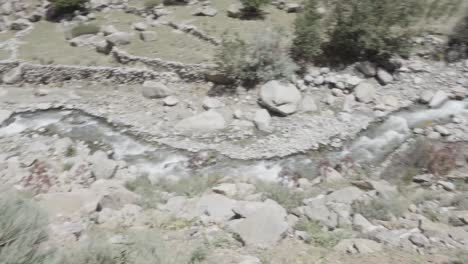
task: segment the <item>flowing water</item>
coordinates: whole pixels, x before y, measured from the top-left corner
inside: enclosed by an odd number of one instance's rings
[[[428,123],[441,123],[445,122],[454,115],[463,115],[468,117],[468,101],[450,101],[437,109],[415,109],[402,111],[391,116],[384,122],[376,125],[363,132],[361,136],[350,142],[341,150],[332,150],[293,155],[280,159],[243,161],[231,159],[211,152],[193,153],[143,141],[127,133],[124,128],[114,126],[101,119],[76,110],[53,110],[23,113],[13,116],[4,126],[0,127],[0,137],[33,131],[56,135],[86,142],[92,148],[101,148],[105,150],[112,150],[114,159],[126,161],[128,165],[132,166],[142,174],[147,174],[152,179],[163,177],[186,177],[196,174],[208,174],[224,176],[240,176],[255,177],[268,181],[277,181],[285,171],[292,171],[301,175],[315,176],[317,164],[324,159],[335,161],[348,156],[354,161],[371,164],[379,162],[411,136],[413,128],[422,126]]]

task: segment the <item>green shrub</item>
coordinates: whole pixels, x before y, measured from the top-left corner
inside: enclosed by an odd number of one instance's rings
[[[82,8],[86,2],[90,1],[88,0],[51,0],[51,2],[56,9],[59,10],[66,12],[68,12]]]
[[[267,198],[275,201],[289,211],[302,205],[302,202],[305,197],[304,192],[301,192],[276,183],[258,182],[256,185],[257,192],[261,192]]]
[[[218,66],[218,70],[229,78],[236,80],[246,85],[253,85],[260,82],[264,82],[275,79],[282,79],[290,77],[297,69],[297,66],[289,56],[289,49],[282,38],[280,33],[276,31],[268,30],[261,34],[257,34],[251,39],[246,41],[238,37],[230,38],[224,38],[215,59]]]
[[[353,203],[352,207],[354,213],[358,213],[362,215],[368,219],[376,219],[386,221],[390,221],[392,216],[399,217],[403,215],[407,210],[409,206],[408,200],[402,197],[393,196],[395,197],[377,197],[373,199],[368,202],[364,202],[360,201]]]
[[[316,222],[302,219],[295,225],[295,229],[299,231],[303,231],[307,233],[309,237],[310,241],[305,241],[317,246],[328,248],[332,248],[338,244],[342,239],[350,238],[350,234],[342,230],[338,230],[333,232],[321,229],[323,228]]]
[[[333,11],[332,22],[334,25],[329,35],[329,39],[325,45],[325,56],[330,56],[335,57],[340,61],[370,60],[373,61],[386,60],[393,54],[408,55],[411,38],[414,32],[410,28],[417,22],[420,15],[422,6],[420,0],[349,0],[347,1],[338,1]]]
[[[144,5],[145,8],[147,9],[151,9],[157,6],[158,6],[163,2],[160,0],[145,0]]]
[[[262,10],[263,6],[264,6],[270,2],[270,0],[240,0],[242,4],[242,17],[245,18],[253,18],[257,17],[262,16]]]
[[[83,35],[91,34],[95,34],[99,33],[100,29],[100,27],[94,24],[81,24],[76,26],[71,29],[71,36],[74,38]]]
[[[175,193],[181,195],[185,195],[191,197],[193,197],[203,193],[208,190],[215,186],[219,182],[220,177],[215,175],[211,175],[207,176],[192,176],[181,179],[177,181],[162,179],[156,185],[162,190],[171,193]]]
[[[32,203],[24,199],[13,193],[3,191],[0,195],[0,263],[5,264],[46,264],[50,253],[39,249],[39,245],[47,239],[47,235],[46,231],[47,225],[47,220],[44,214]]]
[[[317,8],[317,0],[307,0],[305,4],[303,12],[296,18],[295,23],[295,36],[293,41],[292,52],[295,59],[302,60],[311,61],[318,56],[321,52],[322,38],[320,30],[320,23],[322,16],[318,13]]]
[[[127,189],[140,195],[141,197],[138,203],[142,208],[149,209],[154,209],[160,203],[165,202],[159,190],[150,181],[147,176],[143,175],[138,177],[134,180],[126,183],[125,186]]]

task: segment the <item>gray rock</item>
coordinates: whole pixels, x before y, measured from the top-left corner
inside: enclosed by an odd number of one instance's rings
[[[207,16],[214,17],[218,13],[217,9],[214,8],[209,6],[205,6],[200,8],[199,8],[194,12],[193,13],[194,16]]]
[[[429,183],[433,181],[434,179],[434,175],[430,174],[425,174],[421,175],[418,175],[413,177],[413,182],[418,183]]]
[[[206,110],[214,109],[223,107],[226,105],[219,100],[215,98],[210,97],[206,97],[203,101],[203,108]]]
[[[186,118],[177,123],[175,127],[176,130],[187,132],[208,132],[225,128],[226,123],[222,115],[213,110],[210,110],[191,117]]]
[[[392,75],[383,69],[379,68],[377,71],[377,80],[378,80],[380,84],[385,85],[391,83],[393,80],[394,79]]]
[[[271,127],[270,126],[271,121],[271,117],[268,111],[264,109],[260,109],[255,112],[254,121],[255,125],[259,130],[264,131],[270,131]]]
[[[101,26],[100,30],[105,36],[110,35],[116,33],[118,33],[119,32],[117,28],[115,26],[111,25],[106,25],[108,26]]]
[[[109,6],[111,2],[111,0],[90,0],[90,7],[93,9],[101,9]]]
[[[236,200],[231,199],[219,194],[208,194],[202,196],[196,205],[197,210],[200,215],[205,215],[210,221],[221,222],[227,221],[233,217],[234,215],[233,209],[236,204]]]
[[[21,19],[18,19],[9,23],[8,26],[8,27],[10,30],[19,31],[28,28],[31,24],[32,23],[28,20],[23,18],[19,18]]]
[[[355,87],[361,83],[362,81],[362,79],[356,76],[351,76],[347,78],[346,77],[345,84],[346,87],[351,89]]]
[[[228,17],[236,18],[240,18],[242,15],[242,8],[243,8],[241,4],[232,4],[228,6],[227,13]]]
[[[366,103],[372,102],[375,98],[376,94],[375,86],[368,82],[361,82],[355,89],[355,95],[357,100],[361,102]]]
[[[118,46],[127,45],[131,43],[132,34],[125,32],[116,32],[106,36],[106,40],[110,43],[115,46]]]
[[[313,96],[311,95],[307,95],[302,99],[301,106],[301,110],[304,112],[314,112],[318,110],[318,108],[316,104]]]
[[[106,54],[106,55],[110,53],[112,49],[112,44],[110,44],[107,40],[103,39],[97,39],[93,41],[92,44],[96,49],[97,52],[101,53]]]
[[[426,90],[422,92],[420,96],[419,100],[421,103],[428,104],[432,99],[434,97],[434,93],[432,91]]]
[[[118,166],[117,162],[108,158],[107,154],[102,151],[97,151],[90,157],[91,169],[92,173],[95,178],[98,179],[109,179],[113,177],[117,170]]]
[[[363,191],[362,191],[358,188],[353,186],[349,186],[339,190],[335,191],[330,194],[326,196],[326,201],[329,202],[335,202],[340,203],[351,204],[356,200],[360,198],[364,193]]]
[[[296,3],[287,3],[285,6],[285,11],[289,13],[297,13],[302,11],[302,6],[300,4]]]
[[[436,125],[434,128],[434,130],[443,136],[449,136],[451,134],[449,130],[446,128],[440,125]]]
[[[155,98],[164,98],[172,94],[171,90],[164,84],[160,82],[154,81],[146,81],[143,83],[142,92],[144,97],[152,99]]]
[[[318,197],[316,198],[308,199],[303,202],[307,205],[303,208],[304,210],[304,215],[310,220],[319,222],[322,225],[334,228],[337,224],[337,217],[326,205],[325,199],[322,197]]]
[[[429,106],[432,108],[436,108],[440,106],[449,100],[449,95],[445,92],[440,90],[436,92],[429,103]]]
[[[140,196],[130,191],[121,184],[121,182],[114,180],[105,180],[101,179],[93,183],[89,188],[96,193],[101,197],[99,202],[100,208],[108,208],[118,210],[122,208],[128,204],[135,204],[140,200]]]
[[[0,125],[1,125],[12,116],[13,112],[9,110],[2,110],[4,109],[0,110]]]
[[[177,97],[173,96],[169,96],[165,98],[164,99],[163,101],[164,105],[169,106],[174,106],[178,104],[179,103],[179,99]]]
[[[284,83],[277,81],[270,81],[262,86],[260,92],[260,103],[268,109],[281,115],[288,115],[292,114],[297,111],[297,110],[302,98],[301,94],[294,84],[288,83]]]
[[[372,224],[363,216],[359,214],[355,214],[353,217],[353,221],[352,223],[354,228],[359,231],[363,233],[369,233],[379,228],[377,227]]]
[[[449,191],[455,191],[456,189],[456,185],[454,183],[445,181],[439,181],[436,183],[444,189],[444,190]]]
[[[372,240],[364,239],[345,239],[341,241],[340,242],[340,243],[334,247],[334,249],[340,252],[352,254],[370,254],[378,252],[383,250],[382,246],[378,243]]]
[[[94,212],[98,209],[98,205],[100,197],[94,192],[90,190],[86,189],[78,189],[71,192],[59,193],[51,193],[41,194],[35,197],[39,204],[41,208],[45,210],[51,218],[63,219],[65,217],[80,216],[81,214]]]
[[[148,25],[146,23],[142,22],[136,22],[138,23],[134,23],[132,26],[132,28],[138,31],[146,31],[148,29]]]
[[[377,73],[377,68],[374,63],[368,62],[362,62],[356,65],[356,69],[358,70],[367,77],[375,77]]]
[[[153,31],[144,31],[140,32],[140,38],[142,41],[149,42],[157,40],[157,33]]]
[[[237,234],[246,245],[267,246],[276,244],[285,234],[288,229],[288,225],[286,220],[287,214],[285,209],[272,200],[268,200],[262,203],[256,203],[254,210],[250,210],[244,219],[233,220],[229,222],[229,228],[232,232]]]
[[[2,78],[2,82],[6,84],[15,84],[21,81],[23,77],[23,70],[21,65],[17,67],[12,69],[9,71],[3,74]]]
[[[409,240],[415,245],[419,247],[423,247],[427,246],[430,242],[428,238],[426,238],[423,234],[419,233],[415,233],[411,235],[410,234]]]

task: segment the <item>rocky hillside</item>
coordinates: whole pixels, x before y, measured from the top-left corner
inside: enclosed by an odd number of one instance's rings
[[[86,0],[71,12],[58,13],[58,1],[0,1],[0,198],[0,263],[11,264],[53,263],[90,264],[124,263],[137,264],[153,263],[170,264],[218,263],[226,264],[298,263],[468,263],[468,60],[463,60],[463,48],[448,49],[450,36],[425,33],[410,39],[410,56],[393,56],[385,63],[363,60],[338,66],[296,61],[286,56],[282,46],[294,41],[295,19],[308,9],[303,3],[278,1],[268,3],[260,10],[246,8],[247,3],[222,0],[198,1]],[[285,41],[270,42],[268,27],[281,27]],[[220,52],[237,35],[246,39],[256,39],[258,45],[238,40],[241,46]],[[227,58],[224,70],[240,61],[244,66],[231,72],[220,70],[220,57]],[[434,59],[442,53],[455,61],[450,63]],[[253,61],[242,58],[262,54]],[[249,86],[241,77],[256,82]],[[228,57],[239,52],[245,57]],[[259,67],[258,61],[271,63]]]

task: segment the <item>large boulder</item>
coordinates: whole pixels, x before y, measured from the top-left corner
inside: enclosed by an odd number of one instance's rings
[[[145,81],[143,84],[142,92],[144,97],[152,99],[155,98],[164,98],[171,95],[172,93],[170,89],[164,84],[160,82],[154,81]]]
[[[302,97],[300,91],[296,87],[296,86],[290,83],[273,80],[263,85],[260,90],[260,97],[259,102],[271,111],[284,116],[292,114],[296,112],[301,101]]]
[[[355,89],[355,96],[357,100],[364,103],[368,103],[373,101],[376,95],[376,91],[374,85],[368,82],[361,82]]]
[[[94,192],[90,190],[86,189],[79,189],[71,192],[61,193],[51,193],[41,194],[36,197],[41,208],[45,210],[52,219],[56,218],[78,216],[85,214],[91,213],[97,210],[100,197]]]
[[[237,203],[236,200],[230,199],[223,195],[214,193],[216,194],[209,194],[202,196],[196,205],[197,210],[199,215],[203,215],[207,217],[210,221],[219,222],[223,222],[227,221],[236,215],[234,214],[233,209]]]
[[[287,216],[287,211],[273,200],[268,200],[262,203],[256,202],[247,202],[242,207],[244,208],[235,208],[234,211],[242,217],[241,219],[235,220],[229,222],[229,228],[233,233],[237,234],[242,241],[247,245],[264,246],[274,245],[276,243],[284,236],[289,226],[286,220]]]
[[[109,179],[113,177],[117,170],[118,166],[117,162],[108,158],[107,154],[102,151],[97,151],[90,157],[91,169],[92,173],[95,178],[98,179]]]
[[[194,16],[208,16],[212,17],[216,15],[218,12],[215,8],[208,6],[204,6],[206,7],[203,7],[196,9],[193,13]]]
[[[442,106],[445,102],[449,100],[449,96],[445,91],[439,90],[434,94],[429,103],[429,106],[432,108],[436,108]]]
[[[203,112],[194,116],[186,118],[180,121],[176,124],[175,129],[180,131],[187,132],[207,132],[221,129],[225,128],[226,124],[223,116],[217,112],[213,110],[208,110],[210,111]]]
[[[131,42],[132,35],[130,33],[124,32],[116,32],[106,36],[106,40],[110,43],[115,46],[119,46],[126,45],[130,44]]]
[[[19,67],[14,68],[3,74],[2,78],[2,82],[6,84],[14,84],[20,82],[22,79],[23,71],[21,66],[17,66]]]
[[[271,117],[268,111],[264,109],[260,109],[255,112],[254,121],[256,128],[262,131],[268,131],[271,129],[270,125],[271,121]]]

